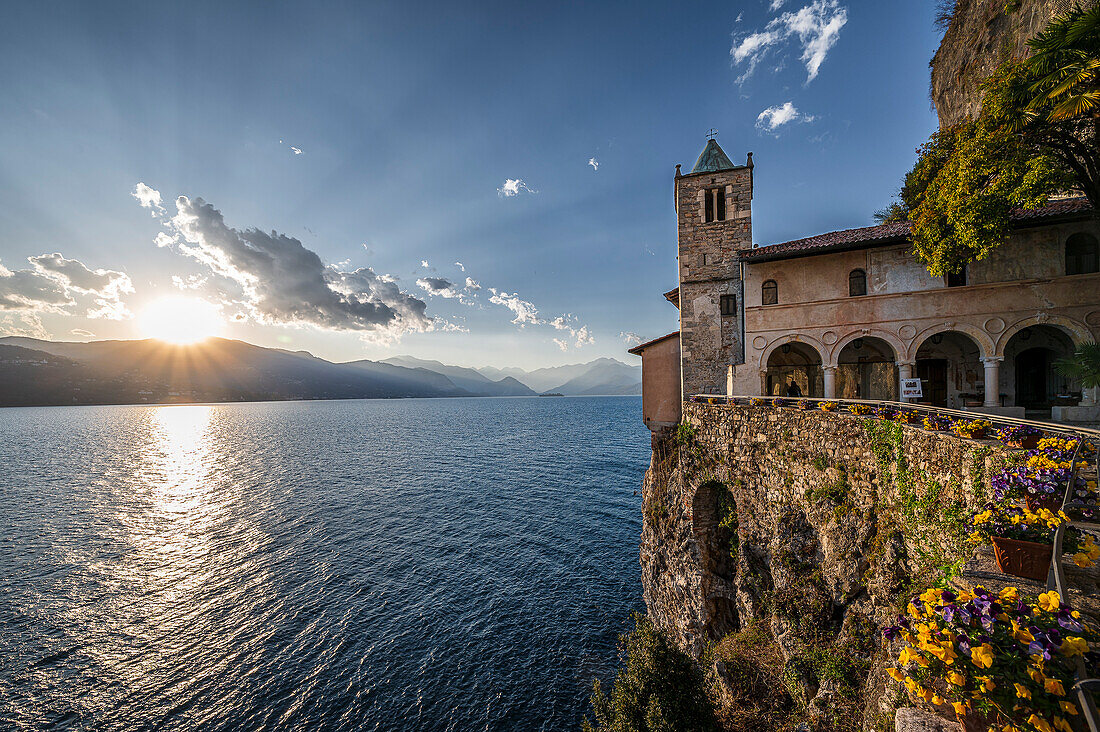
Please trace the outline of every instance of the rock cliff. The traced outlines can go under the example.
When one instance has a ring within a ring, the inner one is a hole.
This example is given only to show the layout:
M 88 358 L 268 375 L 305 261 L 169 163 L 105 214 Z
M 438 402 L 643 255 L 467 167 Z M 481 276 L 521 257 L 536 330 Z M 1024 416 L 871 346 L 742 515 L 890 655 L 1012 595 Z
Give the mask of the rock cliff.
M 980 83 L 1005 59 L 1026 57 L 1029 53 L 1026 41 L 1045 26 L 1054 15 L 1067 11 L 1073 4 L 1074 0 L 958 0 L 943 39 L 931 63 L 931 95 L 937 111 L 941 128 L 951 126 L 977 115 L 981 105 Z M 1084 0 L 1086 5 L 1095 0 Z
M 786 705 L 827 728 L 871 730 L 888 723 L 898 700 L 886 698 L 879 627 L 893 619 L 912 585 L 970 555 L 964 540 L 970 510 L 986 501 L 989 472 L 1001 468 L 1006 453 L 999 444 L 966 440 L 909 426 L 843 414 L 771 408 L 686 404 L 680 437 L 657 444 L 644 482 L 641 558 L 644 595 L 650 618 L 686 652 L 709 668 L 718 683 L 720 696 L 737 697 L 740 681 L 738 669 L 775 661 L 776 709 Z M 737 642 L 749 632 L 753 643 Z

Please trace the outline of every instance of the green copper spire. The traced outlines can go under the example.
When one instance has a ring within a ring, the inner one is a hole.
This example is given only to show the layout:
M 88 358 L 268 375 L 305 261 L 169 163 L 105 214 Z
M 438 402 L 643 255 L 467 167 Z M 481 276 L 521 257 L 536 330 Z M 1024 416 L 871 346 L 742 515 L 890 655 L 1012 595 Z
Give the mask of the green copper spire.
M 733 169 L 736 167 L 731 161 L 718 144 L 715 139 L 710 138 L 694 166 L 691 173 L 715 172 Z

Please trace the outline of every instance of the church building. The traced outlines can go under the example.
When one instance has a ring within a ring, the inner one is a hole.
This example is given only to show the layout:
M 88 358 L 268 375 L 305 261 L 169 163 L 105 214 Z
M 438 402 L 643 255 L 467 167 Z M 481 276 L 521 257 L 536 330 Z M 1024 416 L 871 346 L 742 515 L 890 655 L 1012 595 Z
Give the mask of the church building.
M 651 430 L 679 422 L 681 401 L 696 395 L 782 395 L 898 401 L 900 379 L 920 378 L 923 396 L 912 401 L 977 412 L 1055 420 L 1100 421 L 1096 393 L 1058 375 L 1053 362 L 1072 353 L 1076 345 L 1100 338 L 1100 227 L 1084 197 L 1054 200 L 1044 207 L 1013 212 L 1009 240 L 989 256 L 948 277 L 933 277 L 912 252 L 907 221 L 839 231 L 766 246 L 754 246 L 752 236 L 753 160 L 750 152 L 742 165 L 734 164 L 715 140 L 710 138 L 689 174 L 676 167 L 674 200 L 678 229 L 678 287 L 664 295 L 679 310 L 680 330 L 629 350 L 643 359 L 643 412 Z

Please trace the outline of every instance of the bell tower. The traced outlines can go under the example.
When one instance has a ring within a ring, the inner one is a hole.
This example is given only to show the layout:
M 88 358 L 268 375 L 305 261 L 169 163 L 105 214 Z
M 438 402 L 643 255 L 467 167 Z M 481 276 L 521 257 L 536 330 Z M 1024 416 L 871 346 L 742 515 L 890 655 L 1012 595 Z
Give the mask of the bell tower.
M 678 252 L 682 389 L 684 397 L 698 393 L 725 394 L 727 389 L 727 376 L 731 367 L 744 363 L 743 289 L 739 252 L 752 248 L 751 207 L 753 180 L 753 160 L 750 152 L 744 165 L 734 165 L 716 141 L 712 133 L 691 172 L 684 175 L 676 165 L 675 199 L 678 227 Z

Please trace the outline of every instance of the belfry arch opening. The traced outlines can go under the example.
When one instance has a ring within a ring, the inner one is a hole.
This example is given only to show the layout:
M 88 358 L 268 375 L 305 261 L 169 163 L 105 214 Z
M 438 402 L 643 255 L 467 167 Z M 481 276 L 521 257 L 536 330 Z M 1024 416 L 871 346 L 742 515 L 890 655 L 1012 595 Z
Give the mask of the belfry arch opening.
M 967 334 L 956 331 L 944 331 L 927 336 L 917 349 L 915 363 L 915 376 L 921 380 L 923 396 L 918 402 L 930 405 L 962 409 L 968 406 L 980 406 L 985 399 L 984 369 L 979 345 Z
M 872 337 L 862 337 L 854 340 L 845 345 L 839 354 L 836 381 L 836 395 L 842 399 L 896 400 L 898 396 L 898 377 L 895 352 L 891 345 L 883 339 Z
M 824 393 L 822 362 L 821 355 L 812 347 L 802 342 L 789 342 L 781 345 L 773 350 L 768 359 L 766 375 L 766 394 L 774 396 L 794 396 L 821 397 Z

